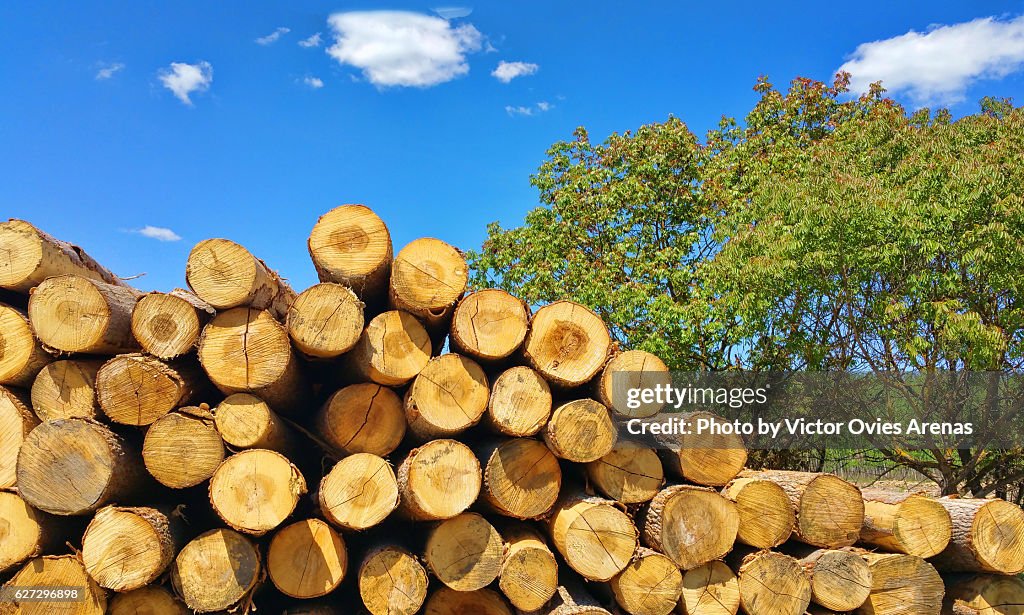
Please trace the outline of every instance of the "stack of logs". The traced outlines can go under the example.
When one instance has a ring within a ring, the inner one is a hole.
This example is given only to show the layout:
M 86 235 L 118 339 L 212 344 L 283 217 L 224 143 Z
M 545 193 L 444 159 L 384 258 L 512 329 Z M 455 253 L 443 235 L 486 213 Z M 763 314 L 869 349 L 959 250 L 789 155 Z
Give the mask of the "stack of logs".
M 455 615 L 582 614 L 796 615 L 853 612 L 876 614 L 1021 614 L 1024 606 L 1024 513 L 1003 500 L 942 498 L 861 489 L 831 474 L 745 470 L 747 452 L 736 438 L 659 452 L 620 438 L 619 421 L 654 409 L 617 408 L 611 390 L 614 373 L 655 383 L 669 372 L 663 361 L 645 351 L 618 351 L 599 315 L 570 300 L 532 309 L 504 291 L 486 288 L 466 295 L 467 265 L 460 251 L 437 239 L 417 239 L 394 255 L 388 228 L 364 206 L 346 204 L 319 218 L 307 245 L 321 283 L 297 294 L 272 269 L 239 244 L 223 239 L 202 240 L 190 253 L 185 274 L 189 290 L 141 294 L 81 251 L 17 219 L 0 226 L 0 490 L 0 574 L 9 587 L 79 587 L 84 601 L 0 603 L 0 612 L 85 613 L 287 612 Z

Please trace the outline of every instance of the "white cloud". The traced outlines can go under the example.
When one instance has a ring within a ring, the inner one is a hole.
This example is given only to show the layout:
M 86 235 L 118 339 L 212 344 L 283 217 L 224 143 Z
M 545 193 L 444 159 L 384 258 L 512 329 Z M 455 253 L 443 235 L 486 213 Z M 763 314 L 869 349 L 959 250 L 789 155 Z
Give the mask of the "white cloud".
M 189 96 L 193 93 L 207 91 L 213 79 L 213 69 L 211 64 L 204 61 L 193 64 L 174 62 L 160 72 L 159 78 L 165 87 L 174 93 L 177 98 L 187 105 L 192 106 L 192 102 Z
M 105 64 L 100 67 L 95 76 L 95 80 L 108 80 L 126 67 L 123 63 L 113 63 L 109 64 Z
M 554 108 L 554 105 L 546 101 L 540 101 L 535 104 L 535 106 L 519 106 L 507 105 L 505 108 L 506 112 L 511 116 L 531 116 L 537 113 L 541 113 L 546 112 Z
M 299 46 L 305 48 L 309 48 L 320 47 L 322 40 L 320 31 L 310 36 L 297 42 Z
M 308 76 L 304 78 L 303 83 L 313 89 L 319 89 L 324 86 L 324 82 L 320 78 Z
M 453 27 L 447 20 L 423 14 L 403 11 L 361 11 L 337 13 L 330 16 L 328 22 L 335 36 L 335 42 L 326 52 L 339 62 L 359 68 L 368 81 L 378 86 L 404 86 L 427 87 L 446 82 L 466 74 L 470 70 L 465 55 L 479 50 L 484 36 L 470 24 Z
M 509 62 L 501 61 L 491 74 L 500 81 L 507 84 L 512 80 L 518 77 L 531 75 L 537 72 L 539 68 L 538 64 L 522 62 Z
M 537 103 L 537 107 L 540 111 L 545 112 L 549 110 L 555 106 L 546 101 L 541 101 Z
M 470 15 L 473 11 L 473 9 L 469 7 L 450 6 L 448 7 L 439 7 L 432 9 L 439 16 L 447 20 L 466 17 Z
M 281 36 L 290 32 L 290 29 L 286 27 L 278 27 L 271 33 L 265 36 L 255 39 L 256 43 L 264 46 L 272 44 L 278 40 Z
M 131 231 L 140 235 L 163 242 L 172 242 L 181 240 L 183 238 L 168 228 L 147 225 L 139 229 Z
M 968 87 L 976 80 L 1001 78 L 1020 69 L 1024 61 L 1024 16 L 1005 21 L 989 17 L 952 25 L 932 27 L 925 32 L 911 31 L 892 38 L 860 44 L 839 70 L 851 72 L 851 88 L 858 92 L 866 91 L 870 83 L 880 80 L 890 93 L 905 93 L 920 104 L 936 103 L 949 104 L 962 100 Z

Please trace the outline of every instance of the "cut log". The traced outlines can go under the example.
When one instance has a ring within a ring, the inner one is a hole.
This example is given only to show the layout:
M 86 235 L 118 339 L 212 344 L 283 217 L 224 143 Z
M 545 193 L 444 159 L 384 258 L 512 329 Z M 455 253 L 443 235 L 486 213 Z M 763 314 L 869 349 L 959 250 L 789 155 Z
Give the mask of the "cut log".
M 493 430 L 506 435 L 516 437 L 523 437 L 535 435 L 548 423 L 552 410 L 552 395 L 548 384 L 536 371 L 524 366 L 515 366 L 501 373 L 493 383 L 485 417 L 487 425 Z
M 715 560 L 685 572 L 683 579 L 681 597 L 677 610 L 678 615 L 736 615 L 739 609 L 740 599 L 738 580 L 734 572 L 723 561 Z
M 277 411 L 288 411 L 300 408 L 306 403 L 309 391 L 284 327 L 273 318 L 270 312 L 241 307 L 222 312 L 204 328 L 200 341 L 198 355 L 201 363 L 211 381 L 226 395 L 238 392 L 254 393 Z
M 595 461 L 611 452 L 615 445 L 618 435 L 618 429 L 607 408 L 595 400 L 584 398 L 564 403 L 555 409 L 543 432 L 544 441 L 556 456 L 573 462 L 584 463 Z
M 443 439 L 431 441 L 411 451 L 398 467 L 397 477 L 401 498 L 400 510 L 405 516 L 422 521 L 449 519 L 466 510 L 478 497 L 482 482 L 480 465 L 472 451 L 462 443 L 452 440 Z
M 364 305 L 348 287 L 332 283 L 321 283 L 304 290 L 290 306 L 287 315 L 288 332 L 296 348 L 305 356 L 321 359 L 335 358 L 350 350 L 358 340 L 364 327 Z
M 98 402 L 105 415 L 114 422 L 128 425 L 143 426 L 151 424 L 174 409 L 210 400 L 215 391 L 194 358 L 180 359 L 170 363 L 142 354 L 126 354 L 113 357 L 102 366 L 96 376 L 95 385 Z
M 943 613 L 954 615 L 1024 615 L 1024 580 L 1017 577 L 987 574 L 971 574 L 967 575 L 954 575 L 946 580 L 946 593 Z
M 680 598 L 682 589 L 682 574 L 676 564 L 666 556 L 648 549 L 640 548 L 631 563 L 617 576 L 611 580 L 610 585 L 617 603 L 630 615 L 668 615 L 674 611 Z
M 245 533 L 260 536 L 276 528 L 292 514 L 301 496 L 306 493 L 306 482 L 301 472 L 282 455 L 273 451 L 261 449 L 250 449 L 230 456 L 218 467 L 210 481 L 209 496 L 213 509 L 228 526 Z
M 741 559 L 737 557 L 730 558 L 737 570 L 741 608 L 749 615 L 804 615 L 810 603 L 811 595 L 811 585 L 804 573 L 800 563 L 793 557 L 772 551 L 758 551 L 747 555 Z
M 173 489 L 181 489 L 197 485 L 209 479 L 224 459 L 225 453 L 223 442 L 215 427 L 214 420 L 210 412 L 203 407 L 186 407 L 170 413 L 153 423 L 147 430 L 143 445 L 142 455 L 146 470 L 160 483 Z
M 17 482 L 17 474 L 16 469 L 19 451 L 33 429 L 39 425 L 39 421 L 30 409 L 27 397 L 23 391 L 6 387 L 0 385 L 0 489 L 7 489 L 15 486 Z
M 604 495 L 623 504 L 637 504 L 649 501 L 663 488 L 665 480 L 662 465 L 656 451 L 630 443 L 620 443 L 607 454 L 595 461 L 588 463 L 586 467 L 587 475 L 591 483 Z
M 99 408 L 95 388 L 96 375 L 103 362 L 99 360 L 61 360 L 48 364 L 37 376 L 31 388 L 31 402 L 36 415 L 42 420 L 46 421 L 67 418 L 96 418 L 99 412 Z
M 541 609 L 554 595 L 558 585 L 558 564 L 554 555 L 542 537 L 525 524 L 510 524 L 499 529 L 505 542 L 504 555 L 500 572 L 498 586 L 514 607 L 522 611 L 531 612 Z
M 267 554 L 267 568 L 271 581 L 282 593 L 293 598 L 306 599 L 324 596 L 337 588 L 345 576 L 348 565 L 348 557 L 344 541 L 327 523 L 318 519 L 309 519 L 296 522 L 283 528 L 276 533 L 270 543 Z
M 664 451 L 663 459 L 667 471 L 682 478 L 686 481 L 706 486 L 721 487 L 733 480 L 743 469 L 746 464 L 748 455 L 743 439 L 738 435 L 730 433 L 713 433 L 709 430 L 702 433 L 694 433 L 656 438 Z M 680 420 L 689 422 L 695 430 L 698 421 L 705 420 L 712 424 L 725 421 L 720 417 L 709 412 L 694 412 L 679 415 Z
M 573 494 L 565 497 L 556 506 L 549 523 L 553 543 L 568 565 L 582 576 L 590 580 L 607 581 L 622 571 L 630 562 L 638 546 L 637 531 L 632 519 L 612 502 L 604 499 Z
M 391 237 L 385 224 L 374 212 L 362 205 L 342 205 L 322 215 L 312 229 L 308 242 L 309 252 L 321 282 L 339 283 L 351 288 L 365 301 L 380 299 L 385 293 L 391 268 L 392 252 Z
M 689 570 L 711 561 L 724 557 L 732 548 L 738 531 L 739 517 L 735 504 L 708 488 L 685 485 L 674 485 L 664 489 L 651 500 L 643 520 L 643 537 L 646 545 L 668 555 L 682 570 Z
M 31 558 L 39 556 L 59 544 L 62 532 L 57 519 L 33 508 L 15 493 L 0 491 L 0 574 Z
M 57 515 L 77 515 L 89 513 L 108 503 L 125 501 L 139 485 L 142 474 L 137 455 L 122 438 L 103 425 L 86 419 L 61 419 L 41 424 L 28 435 L 21 447 L 17 464 L 17 483 L 20 495 L 31 505 L 41 510 Z
M 297 450 L 297 434 L 263 401 L 250 393 L 237 393 L 230 395 L 217 405 L 214 413 L 216 429 L 226 444 L 236 449 L 247 449 L 254 448 L 274 450 L 287 456 Z
M 208 239 L 200 242 L 191 250 L 186 265 L 186 280 L 189 286 L 198 297 L 219 311 L 248 305 L 256 310 L 268 310 L 276 319 L 284 321 L 289 305 L 296 299 L 296 294 L 287 283 L 241 245 L 227 239 Z
M 523 354 L 529 365 L 539 372 L 551 383 L 564 388 L 577 387 L 591 380 L 600 370 L 605 363 L 611 349 L 611 338 L 606 326 L 599 316 L 584 306 L 568 301 L 560 301 L 540 308 L 532 318 L 530 328 L 523 345 Z
M 56 239 L 41 231 L 29 223 L 21 220 L 13 219 L 0 225 L 0 253 L 7 255 L 0 265 L 0 287 L 22 293 L 27 293 L 47 278 L 65 275 L 76 275 L 112 284 L 123 284 L 117 276 L 101 266 L 79 247 Z
M 141 297 L 132 311 L 131 326 L 132 332 L 144 351 L 160 359 L 168 360 L 176 358 L 189 352 L 197 345 L 202 329 L 215 314 L 214 308 L 187 290 L 175 289 L 169 293 L 151 292 Z
M 413 555 L 403 548 L 391 545 L 385 545 L 370 550 L 365 556 L 359 568 L 358 577 L 359 592 L 366 609 L 373 615 L 413 615 L 418 612 L 426 599 L 428 587 L 428 578 L 424 567 Z
M 415 378 L 404 399 L 404 408 L 409 429 L 418 439 L 425 440 L 456 435 L 478 423 L 486 410 L 489 393 L 488 380 L 481 367 L 473 361 L 457 354 L 448 353 L 430 360 Z
M 932 565 L 919 557 L 902 554 L 865 553 L 863 556 L 869 564 L 872 576 L 872 589 L 867 600 L 858 612 L 873 615 L 937 615 L 941 612 L 944 590 L 943 581 Z
M 612 615 L 610 611 L 600 606 L 600 602 L 587 592 L 582 581 L 574 578 L 568 578 L 563 585 L 559 586 L 552 601 L 548 606 L 549 610 L 547 615 Z M 616 615 L 620 613 L 617 609 Z
M 929 558 L 942 552 L 948 546 L 952 533 L 952 523 L 950 515 L 942 505 L 934 499 L 920 494 L 886 491 L 875 488 L 862 489 L 862 495 L 865 502 L 865 518 L 860 534 L 860 541 L 887 551 Z
M 107 602 L 107 592 L 90 578 L 78 557 L 74 555 L 38 557 L 28 562 L 5 585 L 9 588 L 41 588 L 46 587 L 80 592 L 77 600 L 57 603 L 50 601 L 37 601 L 13 602 L 19 615 L 50 615 L 57 613 L 72 615 L 102 615 L 106 612 Z
M 171 581 L 175 591 L 191 610 L 204 613 L 227 610 L 241 602 L 250 595 L 261 575 L 261 565 L 258 552 L 254 544 L 244 536 L 232 530 L 220 528 L 202 534 L 184 546 L 177 556 L 171 570 Z
M 447 588 L 440 588 L 432 594 L 425 607 L 424 615 L 514 615 L 500 594 L 489 589 L 482 589 L 467 592 L 457 591 Z
M 389 296 L 391 308 L 408 312 L 420 318 L 432 329 L 447 326 L 456 302 L 463 296 L 468 280 L 468 267 L 462 253 L 447 243 L 433 238 L 419 238 L 406 245 L 396 256 L 392 264 Z
M 503 555 L 503 541 L 496 529 L 480 515 L 475 513 L 464 513 L 438 524 L 429 534 L 424 555 L 427 565 L 438 579 L 447 586 L 459 592 L 468 592 L 482 589 L 496 579 L 500 573 Z
M 67 353 L 118 354 L 137 351 L 140 347 L 131 332 L 131 314 L 140 293 L 133 289 L 73 275 L 66 275 L 46 279 L 34 289 L 29 301 L 28 312 L 30 321 L 36 336 L 45 347 Z
M 431 356 L 432 347 L 430 338 L 423 326 L 414 316 L 405 312 L 389 311 L 378 315 L 370 321 L 356 345 L 347 355 L 349 368 L 359 377 L 386 386 L 402 386 L 414 378 L 427 364 Z
M 522 344 L 529 328 L 529 309 L 525 303 L 503 290 L 495 289 L 486 289 L 472 293 L 460 301 L 453 314 L 450 342 L 454 350 L 484 362 L 496 362 L 511 356 Z
M 167 589 L 160 585 L 150 585 L 132 591 L 116 594 L 109 603 L 108 615 L 190 615 L 190 610 Z
M 318 501 L 322 514 L 331 522 L 344 529 L 359 531 L 378 525 L 398 507 L 399 493 L 396 476 L 387 461 L 378 456 L 367 453 L 356 453 L 341 460 L 321 481 L 318 494 Z
M 952 531 L 950 543 L 943 552 L 930 561 L 940 570 L 954 572 L 989 572 L 1012 575 L 1020 574 L 1024 569 L 1024 512 L 1020 507 L 1000 499 L 963 499 L 947 497 L 936 500 L 949 512 L 952 522 Z
M 772 548 L 782 544 L 788 540 L 795 529 L 796 519 L 794 507 L 785 491 L 775 482 L 754 477 L 746 477 L 733 480 L 723 489 L 722 494 L 728 499 L 735 503 L 740 520 L 737 538 L 739 542 L 758 549 Z
M 115 591 L 122 592 L 140 588 L 153 582 L 168 568 L 181 545 L 179 533 L 172 530 L 172 521 L 161 511 L 151 508 L 127 508 L 108 506 L 99 510 L 86 529 L 82 539 L 82 557 L 83 563 L 90 576 L 101 586 Z
M 24 387 L 29 387 L 39 373 L 52 359 L 35 337 L 32 331 L 27 315 L 23 312 L 8 305 L 0 303 L 0 385 Z
M 596 383 L 597 399 L 620 416 L 631 418 L 642 418 L 654 416 L 662 410 L 663 405 L 654 403 L 644 403 L 638 400 L 634 405 L 629 402 L 629 391 L 633 389 L 644 390 L 670 386 L 672 382 L 671 374 L 665 363 L 657 356 L 641 350 L 633 350 L 618 354 L 608 361 Z
M 345 454 L 368 453 L 380 456 L 388 455 L 398 447 L 406 432 L 405 414 L 401 398 L 392 390 L 374 383 L 361 383 L 345 387 L 332 394 L 320 409 L 316 419 L 317 431 L 330 446 Z
M 849 549 L 832 550 L 794 544 L 786 553 L 797 557 L 811 584 L 811 601 L 828 609 L 843 612 L 853 611 L 863 605 L 872 589 L 872 575 L 869 566 L 858 551 Z
M 480 446 L 477 452 L 483 472 L 483 501 L 500 514 L 518 519 L 539 519 L 547 514 L 558 499 L 561 486 L 561 471 L 558 460 L 544 444 L 536 440 L 525 438 L 515 438 Z
M 833 475 L 793 471 L 769 470 L 757 472 L 743 472 L 740 477 L 753 477 L 774 482 L 784 489 L 795 510 L 797 522 L 794 537 L 804 543 L 825 548 L 838 548 L 851 545 L 858 539 L 864 516 L 864 504 L 859 488 Z

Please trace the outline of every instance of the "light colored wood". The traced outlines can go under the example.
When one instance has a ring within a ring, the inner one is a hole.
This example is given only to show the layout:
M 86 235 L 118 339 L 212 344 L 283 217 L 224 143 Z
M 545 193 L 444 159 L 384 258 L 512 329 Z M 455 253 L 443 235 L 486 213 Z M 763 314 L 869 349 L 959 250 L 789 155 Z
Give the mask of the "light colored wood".
M 78 588 L 83 594 L 81 601 L 55 603 L 47 601 L 14 603 L 18 615 L 102 615 L 106 612 L 107 602 L 107 592 L 89 577 L 79 558 L 73 555 L 39 557 L 29 561 L 7 583 L 7 587 L 45 587 Z
M 483 472 L 482 500 L 500 514 L 518 519 L 539 519 L 549 512 L 559 497 L 562 475 L 558 460 L 542 442 L 528 438 L 515 438 L 480 446 L 477 451 Z
M 496 579 L 500 573 L 503 554 L 503 541 L 496 529 L 480 515 L 475 513 L 464 513 L 440 523 L 429 534 L 425 549 L 424 558 L 429 568 L 442 583 L 459 592 L 467 592 L 482 589 Z
M 192 357 L 166 362 L 144 354 L 133 353 L 115 356 L 106 362 L 97 373 L 95 383 L 97 400 L 105 415 L 114 422 L 127 425 L 142 426 L 149 425 L 176 408 L 209 400 L 216 393 L 198 363 Z
M 563 459 L 578 463 L 586 463 L 595 461 L 611 452 L 617 441 L 618 429 L 607 408 L 595 400 L 584 398 L 562 404 L 555 409 L 543 432 L 544 441 L 554 454 Z
M 863 605 L 870 593 L 873 585 L 870 567 L 857 550 L 848 549 L 832 550 L 794 544 L 791 548 L 787 549 L 787 554 L 797 557 L 811 584 L 811 601 L 827 609 L 843 612 L 853 611 Z
M 260 536 L 276 528 L 292 514 L 301 496 L 306 493 L 306 482 L 301 472 L 282 455 L 274 451 L 262 449 L 249 449 L 230 456 L 218 467 L 210 480 L 209 497 L 213 509 L 228 526 L 245 533 Z
M 430 238 L 421 238 L 408 243 L 396 256 L 392 264 L 389 295 L 391 308 L 408 312 L 420 318 L 431 328 L 445 326 L 451 317 L 454 306 L 464 293 L 468 279 L 468 267 L 462 253 L 450 245 L 438 239 Z
M 859 488 L 833 475 L 779 470 L 742 472 L 741 477 L 753 477 L 774 482 L 783 488 L 793 505 L 797 520 L 794 537 L 804 543 L 823 548 L 837 548 L 851 545 L 858 540 L 864 517 L 864 504 Z
M 248 305 L 256 310 L 266 310 L 279 320 L 284 320 L 289 306 L 296 299 L 296 294 L 284 280 L 242 246 L 230 240 L 217 238 L 204 240 L 195 245 L 189 254 L 186 265 L 186 281 L 194 293 L 201 299 L 219 311 Z
M 168 568 L 181 545 L 177 542 L 171 526 L 171 520 L 159 510 L 145 507 L 131 508 L 108 506 L 99 510 L 87 527 L 82 538 L 82 561 L 89 575 L 101 586 L 115 591 L 122 592 L 140 588 L 153 582 Z
M 630 562 L 638 546 L 637 530 L 632 519 L 611 501 L 579 494 L 568 494 L 557 504 L 549 521 L 549 527 L 554 545 L 570 567 L 585 578 L 598 581 L 608 581 L 624 569 Z
M 306 599 L 323 596 L 335 590 L 341 583 L 347 572 L 348 558 L 345 542 L 327 523 L 318 519 L 307 519 L 289 525 L 276 532 L 269 545 L 267 553 L 267 568 L 271 581 L 282 593 L 293 598 Z
M 311 358 L 328 359 L 338 357 L 351 349 L 358 340 L 364 327 L 364 305 L 348 287 L 332 283 L 319 283 L 300 293 L 288 310 L 287 317 L 288 332 L 295 347 L 303 354 Z
M 371 319 L 356 345 L 347 355 L 348 366 L 357 375 L 363 379 L 387 386 L 403 386 L 415 377 L 427 364 L 431 357 L 432 347 L 430 337 L 420 322 L 408 312 L 389 311 L 378 315 Z
M 514 615 L 500 595 L 489 589 L 481 589 L 467 592 L 454 590 L 447 588 L 440 588 L 431 595 L 424 610 L 424 615 Z
M 254 544 L 242 534 L 225 528 L 205 532 L 184 546 L 177 556 L 171 569 L 171 581 L 175 591 L 192 611 L 204 613 L 226 610 L 242 602 L 255 588 L 261 576 L 261 564 L 259 554 Z
M 57 545 L 60 533 L 57 519 L 33 508 L 14 492 L 0 491 L 0 574 L 29 559 L 40 555 Z
M 65 275 L 46 279 L 34 289 L 29 301 L 28 312 L 33 331 L 44 347 L 68 353 L 115 354 L 137 351 L 140 347 L 131 332 L 131 314 L 140 293 L 133 289 L 73 275 Z
M 213 415 L 204 407 L 186 407 L 172 412 L 154 422 L 147 430 L 142 449 L 143 462 L 148 473 L 160 483 L 173 489 L 181 489 L 197 485 L 209 479 L 224 459 L 225 453 L 223 442 L 215 427 Z
M 803 615 L 809 606 L 811 597 L 811 585 L 804 573 L 800 563 L 793 557 L 772 551 L 760 551 L 748 555 L 738 564 L 737 571 L 741 608 L 749 615 Z
M 387 226 L 375 213 L 363 205 L 352 204 L 339 206 L 322 215 L 312 229 L 308 242 L 308 249 L 321 282 L 339 283 L 352 288 L 360 298 L 367 300 L 380 299 L 385 293 L 391 268 L 392 254 L 392 242 Z
M 721 487 L 727 484 L 741 472 L 746 465 L 748 454 L 742 438 L 734 434 L 703 432 L 657 438 L 664 452 L 663 457 L 666 471 L 687 481 L 706 486 Z M 707 412 L 692 412 L 679 415 L 680 420 L 689 422 L 696 429 L 697 422 L 702 419 L 715 423 L 724 421 L 720 416 Z
M 872 576 L 872 590 L 866 602 L 857 612 L 869 615 L 936 615 L 940 614 L 944 592 L 944 586 L 941 578 L 932 565 L 919 557 L 901 554 L 865 553 L 863 556 L 869 564 Z
M 316 418 L 317 432 L 332 447 L 345 454 L 368 453 L 380 456 L 388 455 L 399 446 L 406 432 L 405 412 L 401 398 L 391 389 L 374 383 L 359 383 L 342 388 L 331 395 L 321 408 Z
M 552 396 L 549 385 L 537 372 L 526 366 L 515 366 L 504 371 L 493 381 L 485 421 L 492 430 L 512 437 L 523 437 L 535 435 L 547 424 L 552 411 Z
M 637 402 L 637 408 L 631 408 L 628 399 L 630 389 L 653 389 L 659 386 L 665 387 L 673 384 L 668 366 L 657 355 L 641 350 L 631 350 L 615 355 L 608 361 L 596 382 L 596 398 L 621 417 L 642 418 L 654 416 L 663 409 L 661 404 Z
M 214 308 L 200 299 L 192 292 L 182 289 L 175 289 L 169 293 L 151 292 L 141 297 L 132 311 L 131 328 L 134 336 L 144 351 L 160 359 L 168 360 L 176 358 L 189 352 L 197 345 L 202 329 L 215 314 Z
M 397 508 L 399 501 L 399 491 L 396 476 L 387 461 L 378 456 L 367 453 L 357 453 L 340 460 L 321 481 L 318 494 L 318 501 L 321 512 L 330 522 L 344 529 L 359 531 L 378 525 Z
M 214 410 L 214 418 L 217 431 L 226 444 L 236 449 L 244 449 L 257 448 L 274 450 L 287 456 L 297 450 L 298 435 L 263 401 L 250 393 L 235 393 L 225 398 Z
M 261 398 L 277 411 L 286 412 L 300 408 L 307 402 L 309 390 L 298 360 L 292 350 L 286 329 L 268 312 L 246 307 L 239 307 L 220 313 L 203 329 L 198 352 L 199 360 L 213 384 L 225 395 L 240 392 L 249 392 Z
M 548 606 L 549 610 L 547 615 L 612 615 L 611 612 L 601 607 L 599 602 L 591 595 L 587 591 L 582 582 L 575 578 L 565 579 L 565 584 L 559 586 L 552 601 Z M 620 615 L 618 610 L 615 615 Z
M 61 419 L 41 424 L 28 435 L 20 449 L 17 465 L 17 485 L 21 496 L 33 507 L 53 514 L 66 515 L 77 515 L 89 513 L 108 503 L 123 500 L 140 484 L 141 466 L 138 462 L 138 451 L 133 451 L 122 438 L 103 425 L 86 419 Z
M 955 575 L 946 579 L 946 588 L 945 605 L 952 615 L 1024 615 L 1024 580 L 1018 577 L 988 574 L 971 574 L 967 575 Z
M 128 592 L 115 594 L 109 604 L 108 615 L 190 615 L 190 610 L 167 589 L 160 585 L 150 585 Z
M 569 388 L 579 386 L 589 381 L 601 370 L 611 350 L 611 338 L 607 327 L 598 315 L 584 306 L 570 301 L 559 301 L 541 308 L 532 316 L 530 328 L 523 345 L 523 354 L 528 364 L 544 376 L 549 382 L 560 387 Z
M 49 364 L 40 371 L 32 385 L 31 392 L 32 407 L 40 420 L 53 420 L 65 418 L 96 418 L 100 411 L 95 389 L 96 374 L 104 362 L 99 360 L 60 360 Z
M 684 570 L 695 568 L 710 561 L 724 557 L 732 548 L 738 531 L 739 517 L 735 504 L 708 488 L 686 485 L 674 485 L 665 488 L 652 499 L 643 518 L 642 531 L 644 544 L 665 554 Z
M 428 576 L 423 566 L 408 550 L 392 545 L 383 545 L 372 549 L 365 555 L 358 572 L 358 585 L 363 604 L 372 615 L 413 615 L 418 612 L 426 599 L 428 587 Z
M 558 583 L 558 562 L 541 535 L 525 524 L 516 523 L 501 526 L 499 530 L 505 542 L 504 552 L 498 584 L 501 591 L 515 608 L 528 612 L 539 610 L 554 596 Z
M 454 436 L 478 423 L 486 410 L 489 396 L 489 386 L 487 378 L 481 367 L 469 358 L 450 353 L 431 359 L 413 381 L 405 396 L 404 405 L 409 430 L 420 440 Z
M 668 615 L 673 612 L 680 598 L 682 589 L 682 574 L 674 562 L 666 556 L 648 549 L 640 548 L 632 561 L 621 573 L 610 581 L 610 586 L 618 604 L 630 615 Z
M 664 487 L 665 479 L 662 464 L 656 452 L 651 449 L 627 442 L 621 442 L 607 454 L 592 462 L 588 463 L 586 467 L 587 475 L 592 485 L 605 496 L 624 504 L 638 504 L 649 501 Z
M 886 491 L 875 488 L 862 489 L 862 495 L 865 502 L 865 515 L 860 534 L 861 542 L 892 552 L 902 553 L 928 558 L 940 553 L 947 547 L 952 535 L 952 522 L 949 514 L 940 503 L 925 495 L 903 492 Z
M 522 301 L 505 291 L 498 289 L 485 289 L 472 293 L 461 300 L 454 311 L 451 327 L 450 343 L 456 351 L 484 362 L 500 361 L 512 355 L 522 344 L 529 328 L 530 315 L 528 306 Z
M 18 480 L 16 469 L 19 451 L 33 429 L 39 425 L 39 420 L 32 412 L 28 401 L 28 397 L 23 390 L 0 386 L 0 489 L 7 489 L 15 486 Z
M 971 499 L 951 497 L 944 497 L 937 500 L 950 515 L 952 523 L 951 539 L 945 550 L 930 561 L 940 570 L 955 572 L 987 572 L 1014 575 L 1024 572 L 1024 512 L 1020 507 L 1000 499 Z
M 411 451 L 398 467 L 397 478 L 401 496 L 400 511 L 409 518 L 422 521 L 449 519 L 466 510 L 478 498 L 482 482 L 480 465 L 472 451 L 466 445 L 454 440 L 443 439 L 431 441 Z
M 676 610 L 677 615 L 736 615 L 740 606 L 740 597 L 738 580 L 734 572 L 723 561 L 715 560 L 687 571 L 683 576 L 681 598 Z
M 794 507 L 785 491 L 775 482 L 754 477 L 736 478 L 723 488 L 722 493 L 726 498 L 735 503 L 739 518 L 738 541 L 749 546 L 760 549 L 771 548 L 782 544 L 788 540 L 795 529 L 796 519 Z
M 0 302 L 0 385 L 24 387 L 29 387 L 39 373 L 52 359 L 35 337 L 26 314 L 20 310 Z
M 56 239 L 23 220 L 12 219 L 0 225 L 0 254 L 5 257 L 0 259 L 0 287 L 22 293 L 27 293 L 47 278 L 64 275 L 76 275 L 102 281 L 111 284 L 124 284 L 117 276 L 101 266 L 79 247 Z

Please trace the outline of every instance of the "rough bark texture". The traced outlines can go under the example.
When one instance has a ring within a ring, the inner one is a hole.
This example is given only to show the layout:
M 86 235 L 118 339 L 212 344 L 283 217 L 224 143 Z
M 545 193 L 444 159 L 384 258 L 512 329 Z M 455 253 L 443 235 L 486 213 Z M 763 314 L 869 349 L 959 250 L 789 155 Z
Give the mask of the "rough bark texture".
M 1019 507 L 1001 500 L 947 498 L 937 500 L 949 512 L 952 522 L 952 533 L 950 542 L 944 551 L 931 560 L 940 570 L 960 572 L 988 572 L 1013 575 L 1024 572 L 1024 514 Z

